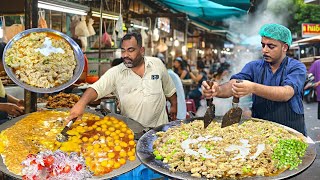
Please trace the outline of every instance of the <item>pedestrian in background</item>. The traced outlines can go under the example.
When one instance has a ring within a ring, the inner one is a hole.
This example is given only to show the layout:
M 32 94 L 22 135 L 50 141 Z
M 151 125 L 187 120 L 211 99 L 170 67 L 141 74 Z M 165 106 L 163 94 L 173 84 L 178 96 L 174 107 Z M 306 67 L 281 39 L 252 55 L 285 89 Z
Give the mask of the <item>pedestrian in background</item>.
M 175 85 L 177 97 L 177 119 L 181 120 L 185 119 L 187 114 L 185 98 L 185 93 L 183 87 L 182 82 L 179 76 L 171 69 L 167 69 L 169 74 Z M 163 54 L 158 52 L 157 57 L 166 65 L 165 59 Z M 167 105 L 169 112 L 171 105 L 169 101 Z
M 190 79 L 190 75 L 188 70 L 187 70 L 186 66 L 181 57 L 177 57 L 174 61 L 173 67 L 174 65 L 174 71 L 180 78 L 180 79 L 184 80 L 185 79 Z
M 320 60 L 315 60 L 317 61 L 313 62 L 308 72 L 313 74 L 315 78 L 315 82 L 314 86 L 316 89 L 317 99 L 318 105 L 318 109 L 317 116 L 320 121 L 320 85 L 319 87 L 320 83 Z
M 188 93 L 188 98 L 193 99 L 195 103 L 196 109 L 198 109 L 200 105 L 200 102 L 202 94 L 201 86 L 203 81 L 205 81 L 208 79 L 206 71 L 204 71 L 205 65 L 203 61 L 202 60 L 198 61 L 197 62 L 197 68 L 198 72 L 196 76 L 193 72 L 190 72 L 190 76 L 192 80 L 193 80 L 195 84 L 197 84 L 196 88 L 192 90 Z
M 15 97 L 8 94 L 7 94 L 0 78 L 0 124 L 1 124 L 9 120 L 10 119 L 9 115 L 15 117 L 19 116 L 23 114 L 24 114 L 24 100 L 15 98 Z M 6 43 L 0 43 L 0 57 L 1 61 L 0 65 L 0 69 L 3 70 L 2 60 L 4 49 L 6 45 Z

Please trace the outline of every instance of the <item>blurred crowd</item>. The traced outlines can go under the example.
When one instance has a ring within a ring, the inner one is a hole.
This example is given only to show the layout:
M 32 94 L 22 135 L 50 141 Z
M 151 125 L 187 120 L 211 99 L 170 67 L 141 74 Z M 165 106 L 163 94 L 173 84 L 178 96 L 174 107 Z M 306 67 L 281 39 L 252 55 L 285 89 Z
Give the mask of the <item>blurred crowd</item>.
M 205 112 L 207 106 L 206 101 L 202 94 L 201 89 L 201 85 L 203 81 L 211 80 L 222 84 L 229 81 L 231 74 L 234 57 L 232 56 L 227 56 L 223 54 L 218 58 L 198 57 L 196 61 L 192 61 L 181 56 L 175 57 L 172 63 L 173 67 L 172 68 L 173 72 L 179 77 L 181 82 L 183 86 L 182 92 L 184 95 L 184 102 L 186 102 L 186 109 L 188 115 L 191 112 L 195 113 L 198 116 L 203 116 Z M 223 116 L 231 107 L 232 98 L 222 99 L 224 98 L 214 98 L 213 102 L 216 106 L 216 116 Z M 246 101 L 244 109 L 250 110 L 251 102 L 251 97 L 247 97 L 249 98 L 244 98 L 243 102 Z M 157 57 L 165 63 L 164 55 L 158 52 Z M 177 91 L 178 97 L 181 92 Z M 196 62 L 193 64 L 189 63 L 191 62 Z

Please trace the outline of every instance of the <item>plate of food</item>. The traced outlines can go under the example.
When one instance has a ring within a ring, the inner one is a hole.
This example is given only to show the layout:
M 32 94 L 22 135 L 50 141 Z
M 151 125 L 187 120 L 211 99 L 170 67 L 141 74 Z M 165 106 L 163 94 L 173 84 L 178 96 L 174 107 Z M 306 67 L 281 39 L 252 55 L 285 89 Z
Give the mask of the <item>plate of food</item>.
M 83 53 L 79 46 L 68 36 L 58 31 L 44 28 L 35 28 L 26 30 L 18 34 L 8 42 L 4 50 L 3 57 L 4 68 L 7 74 L 12 80 L 16 84 L 30 91 L 40 93 L 51 93 L 63 90 L 77 81 L 83 71 L 84 65 L 84 58 Z
M 20 179 L 24 176 L 40 178 L 42 176 L 56 178 L 68 177 L 66 173 L 73 173 L 84 170 L 83 175 L 88 178 L 87 170 L 91 174 L 90 179 L 108 179 L 129 171 L 142 164 L 136 157 L 135 152 L 136 141 L 134 139 L 134 132 L 143 132 L 143 127 L 138 123 L 122 116 L 114 114 L 104 116 L 92 110 L 88 109 L 81 119 L 76 121 L 68 132 L 69 138 L 66 142 L 58 142 L 55 137 L 64 127 L 65 123 L 64 119 L 68 116 L 69 112 L 65 110 L 48 110 L 24 115 L 0 125 L 0 152 L 1 156 L 0 161 L 0 171 L 10 176 Z M 78 179 L 82 179 L 79 174 L 73 178 Z M 45 163 L 50 157 L 50 163 Z
M 143 164 L 156 171 L 167 176 L 179 179 L 193 179 L 197 180 L 202 179 L 235 179 L 239 178 L 246 179 L 283 179 L 295 175 L 309 167 L 316 157 L 315 143 L 308 143 L 307 138 L 300 133 L 288 127 L 275 123 L 258 119 L 252 119 L 244 121 L 239 125 L 235 124 L 229 127 L 221 128 L 221 121 L 222 117 L 216 117 L 217 121 L 213 122 L 204 130 L 203 120 L 196 118 L 184 120 L 173 121 L 165 125 L 160 126 L 149 131 L 140 138 L 137 144 L 137 155 Z

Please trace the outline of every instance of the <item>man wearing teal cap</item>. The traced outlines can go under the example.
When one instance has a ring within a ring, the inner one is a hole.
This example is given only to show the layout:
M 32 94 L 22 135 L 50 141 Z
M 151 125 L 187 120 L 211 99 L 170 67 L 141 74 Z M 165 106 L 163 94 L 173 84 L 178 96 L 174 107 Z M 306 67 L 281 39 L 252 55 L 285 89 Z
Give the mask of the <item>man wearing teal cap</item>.
M 252 109 L 252 117 L 273 121 L 292 128 L 306 135 L 306 132 L 304 118 L 304 112 L 302 100 L 304 83 L 306 78 L 306 67 L 301 62 L 286 56 L 286 54 L 292 42 L 291 33 L 289 29 L 279 24 L 265 24 L 260 30 L 263 59 L 252 61 L 246 64 L 240 73 L 233 75 L 230 81 L 221 85 L 214 83 L 214 85 L 211 89 L 205 81 L 202 85 L 203 94 L 208 98 L 217 97 L 229 97 L 234 96 L 239 98 L 252 93 L 253 102 Z M 236 79 L 240 79 L 243 81 L 236 84 Z

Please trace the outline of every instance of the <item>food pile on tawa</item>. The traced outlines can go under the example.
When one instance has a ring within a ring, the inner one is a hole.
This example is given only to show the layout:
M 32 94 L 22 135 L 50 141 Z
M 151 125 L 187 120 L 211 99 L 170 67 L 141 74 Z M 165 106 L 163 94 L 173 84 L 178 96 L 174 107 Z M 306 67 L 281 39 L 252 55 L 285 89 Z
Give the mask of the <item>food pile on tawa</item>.
M 53 96 L 49 96 L 47 101 L 46 106 L 48 108 L 71 108 L 79 101 L 80 97 L 80 96 L 73 94 L 69 94 L 60 92 L 59 94 Z
M 69 43 L 63 38 L 53 33 L 47 32 L 35 32 L 29 34 L 13 43 L 13 44 L 6 52 L 5 57 L 5 61 L 8 66 L 12 69 L 12 71 L 20 81 L 32 86 L 42 88 L 50 88 L 58 86 L 67 82 L 72 78 L 77 64 L 73 50 Z
M 240 125 L 236 124 L 225 128 L 221 128 L 221 123 L 213 122 L 204 130 L 203 121 L 197 120 L 190 123 L 170 128 L 165 132 L 159 132 L 155 134 L 159 137 L 154 142 L 153 146 L 155 159 L 168 164 L 170 171 L 190 172 L 192 176 L 196 177 L 217 178 L 241 178 L 251 176 L 273 176 L 289 169 L 295 169 L 302 161 L 301 159 L 304 155 L 308 146 L 303 135 L 289 131 L 283 127 L 272 122 L 249 120 Z
M 124 122 L 113 117 L 100 117 L 94 114 L 89 113 L 85 113 L 81 120 L 77 120 L 72 126 L 70 130 L 67 132 L 70 136 L 68 141 L 61 143 L 56 140 L 56 135 L 61 132 L 65 125 L 65 119 L 70 113 L 62 111 L 43 111 L 30 114 L 9 128 L 0 133 L 0 153 L 8 170 L 13 173 L 19 175 L 23 175 L 22 170 L 24 166 L 21 164 L 31 154 L 37 155 L 39 152 L 54 151 L 59 149 L 64 152 L 69 153 L 74 152 L 83 157 L 87 168 L 94 175 L 103 175 L 115 169 L 118 169 L 128 161 L 135 161 L 135 148 L 136 144 L 134 140 L 134 136 L 132 131 Z
M 3 85 L 14 85 L 15 84 L 9 77 L 9 75 L 8 77 L 5 71 L 0 71 L 0 78 L 2 82 Z M 2 58 L 1 56 L 0 58 Z

